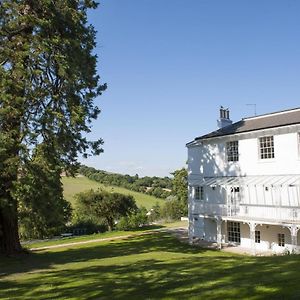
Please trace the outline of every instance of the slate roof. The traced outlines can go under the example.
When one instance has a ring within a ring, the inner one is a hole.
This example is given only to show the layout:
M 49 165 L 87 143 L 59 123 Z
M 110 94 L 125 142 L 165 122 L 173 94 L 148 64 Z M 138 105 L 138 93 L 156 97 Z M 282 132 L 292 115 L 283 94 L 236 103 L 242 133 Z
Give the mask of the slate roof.
M 258 130 L 291 125 L 296 124 L 300 124 L 300 108 L 293 109 L 277 112 L 267 114 L 249 118 L 245 118 L 233 124 L 199 137 L 196 137 L 195 140 L 187 144 L 188 145 L 193 142 L 199 140 L 223 136 L 230 135 L 238 133 L 243 133 Z

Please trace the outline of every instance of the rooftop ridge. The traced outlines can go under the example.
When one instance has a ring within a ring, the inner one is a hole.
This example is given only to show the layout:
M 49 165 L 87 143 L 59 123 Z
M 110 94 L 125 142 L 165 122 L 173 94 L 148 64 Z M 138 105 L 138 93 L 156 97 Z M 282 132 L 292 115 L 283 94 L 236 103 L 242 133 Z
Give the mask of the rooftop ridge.
M 255 116 L 242 118 L 241 120 L 250 120 L 262 118 L 270 116 L 278 115 L 294 111 L 300 110 L 300 107 L 295 108 L 289 109 L 279 111 L 271 112 L 272 113 L 267 113 Z
M 195 138 L 193 142 L 186 144 L 189 145 L 196 141 L 206 139 L 237 134 L 255 131 L 260 130 L 286 126 L 291 126 L 297 124 L 299 127 L 300 123 L 300 107 L 295 108 L 274 112 L 252 117 L 242 119 L 236 122 L 231 125 L 224 127 L 209 133 Z

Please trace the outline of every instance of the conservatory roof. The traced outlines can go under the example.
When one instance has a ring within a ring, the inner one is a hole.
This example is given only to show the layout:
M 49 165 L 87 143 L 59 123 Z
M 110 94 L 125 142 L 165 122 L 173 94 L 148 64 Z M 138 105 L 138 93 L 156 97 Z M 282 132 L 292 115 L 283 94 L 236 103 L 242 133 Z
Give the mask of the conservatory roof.
M 295 175 L 266 175 L 248 176 L 216 177 L 204 177 L 202 184 L 208 186 L 229 186 L 227 185 L 234 186 L 249 186 L 247 185 L 257 186 L 300 186 L 300 174 Z

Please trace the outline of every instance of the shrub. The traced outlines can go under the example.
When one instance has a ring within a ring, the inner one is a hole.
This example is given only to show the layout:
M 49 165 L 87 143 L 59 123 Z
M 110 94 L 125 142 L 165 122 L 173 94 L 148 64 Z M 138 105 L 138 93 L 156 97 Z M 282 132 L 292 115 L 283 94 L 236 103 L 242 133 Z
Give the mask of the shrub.
M 161 218 L 163 218 L 170 221 L 177 220 L 178 220 L 183 216 L 185 215 L 185 208 L 179 200 L 175 199 L 169 201 L 167 201 L 163 207 L 161 209 Z
M 161 208 L 157 201 L 155 205 L 155 206 L 152 207 L 150 211 L 150 215 L 148 217 L 149 222 L 154 222 L 160 219 L 161 217 Z
M 99 190 L 97 191 L 90 190 L 90 191 L 83 192 L 76 195 L 77 202 L 76 205 L 77 214 L 81 219 L 85 219 L 89 218 L 98 223 L 102 223 L 106 224 L 109 230 L 114 229 L 115 221 L 123 217 L 125 217 L 129 215 L 133 212 L 137 210 L 137 207 L 134 198 L 130 196 L 117 193 L 111 193 L 104 191 Z
M 137 229 L 147 224 L 148 224 L 147 211 L 145 208 L 140 208 L 137 212 L 133 213 L 130 215 L 126 217 L 122 217 L 119 221 L 117 225 L 117 229 L 120 230 L 126 230 L 124 231 L 130 230 Z
M 71 232 L 75 235 L 87 234 L 100 233 L 107 231 L 108 227 L 104 224 L 98 223 L 96 223 L 91 220 L 78 220 L 78 221 L 70 226 L 68 226 L 66 230 L 69 232 Z

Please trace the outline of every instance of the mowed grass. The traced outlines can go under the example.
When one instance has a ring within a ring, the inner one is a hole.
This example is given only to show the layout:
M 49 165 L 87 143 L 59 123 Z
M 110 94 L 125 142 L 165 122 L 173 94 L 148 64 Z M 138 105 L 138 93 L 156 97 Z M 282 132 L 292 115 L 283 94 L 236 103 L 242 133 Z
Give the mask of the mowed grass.
M 64 195 L 67 200 L 71 202 L 74 207 L 75 203 L 74 195 L 81 192 L 92 189 L 96 190 L 100 188 L 101 189 L 111 192 L 117 192 L 122 194 L 129 195 L 133 196 L 136 202 L 139 207 L 143 206 L 149 209 L 153 207 L 157 202 L 161 205 L 166 202 L 164 200 L 152 196 L 137 192 L 132 191 L 124 188 L 118 187 L 106 186 L 95 181 L 93 181 L 85 177 L 62 177 L 63 186 L 64 190 Z
M 299 256 L 256 257 L 240 256 L 228 253 L 201 249 L 184 244 L 167 233 L 155 233 L 147 235 L 133 237 L 121 240 L 61 248 L 37 252 L 17 258 L 0 258 L 0 299 L 7 299 L 144 299 L 300 299 L 299 277 L 300 273 L 300 261 Z
M 138 235 L 144 232 L 176 228 L 188 228 L 188 221 L 177 221 L 176 222 L 153 225 L 144 226 L 140 229 L 128 231 L 117 231 L 100 233 L 88 235 L 78 236 L 74 236 L 70 237 L 53 239 L 40 241 L 35 241 L 28 243 L 24 243 L 23 246 L 28 249 L 50 246 L 67 244 L 72 243 L 90 241 L 101 239 L 112 238 L 123 236 L 132 235 Z
M 165 226 L 161 226 L 149 225 L 149 226 L 141 228 L 141 230 L 123 231 L 116 231 L 93 234 L 80 236 L 74 236 L 70 237 L 53 239 L 40 241 L 27 243 L 23 244 L 24 247 L 28 249 L 43 247 L 73 243 L 91 241 L 102 239 L 119 237 L 131 235 L 137 235 L 143 233 L 141 232 L 146 232 L 155 230 L 163 228 Z

